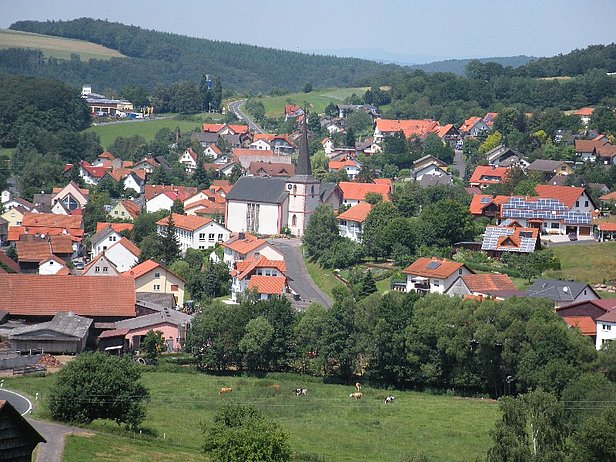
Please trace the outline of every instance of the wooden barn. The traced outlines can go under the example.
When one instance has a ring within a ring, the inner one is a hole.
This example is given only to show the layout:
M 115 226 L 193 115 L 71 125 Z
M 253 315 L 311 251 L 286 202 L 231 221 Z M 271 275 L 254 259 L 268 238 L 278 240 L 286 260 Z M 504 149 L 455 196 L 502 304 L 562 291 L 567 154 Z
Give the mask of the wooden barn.
M 38 444 L 46 441 L 15 409 L 11 404 L 6 401 L 0 400 L 0 461 L 25 462 L 30 462 L 32 459 L 32 453 Z
M 79 316 L 72 313 L 60 312 L 55 315 L 51 321 L 15 328 L 9 335 L 12 350 L 18 351 L 39 350 L 46 352 L 57 354 L 75 354 L 81 352 L 85 348 L 92 319 Z

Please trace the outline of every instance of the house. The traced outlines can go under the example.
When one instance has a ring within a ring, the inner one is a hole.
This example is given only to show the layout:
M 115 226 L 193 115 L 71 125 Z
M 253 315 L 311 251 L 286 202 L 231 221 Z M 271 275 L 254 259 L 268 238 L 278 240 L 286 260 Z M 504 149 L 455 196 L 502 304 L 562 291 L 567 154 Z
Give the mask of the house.
M 286 104 L 285 107 L 284 111 L 285 115 L 285 121 L 289 120 L 290 119 L 296 119 L 304 115 L 304 110 L 300 106 L 293 104 Z
M 603 342 L 596 342 L 598 331 L 603 331 L 603 327 L 597 328 L 597 320 L 606 314 L 616 309 L 616 299 L 596 299 L 594 300 L 586 300 L 564 305 L 556 308 L 556 312 L 568 325 L 579 329 L 582 335 L 590 337 L 599 349 Z
M 120 200 L 111 210 L 108 214 L 111 217 L 115 219 L 121 219 L 125 220 L 132 221 L 140 214 L 141 208 L 138 204 L 133 201 L 129 200 Z
M 282 297 L 287 290 L 286 271 L 286 266 L 284 260 L 270 260 L 263 256 L 241 261 L 236 261 L 233 268 L 230 272 L 232 278 L 231 297 L 232 301 L 237 303 L 241 295 L 248 290 L 253 290 L 257 292 L 262 300 L 268 299 L 275 296 Z
M 120 240 L 122 237 L 119 232 L 113 229 L 114 228 L 110 225 L 101 230 L 95 234 L 90 238 L 91 246 L 91 252 L 92 258 L 97 257 L 101 253 L 106 251 L 110 247 Z
M 342 237 L 347 237 L 353 241 L 361 243 L 362 241 L 362 232 L 363 224 L 372 208 L 371 204 L 365 202 L 361 202 L 351 207 L 337 216 L 339 232 Z
M 179 162 L 183 165 L 186 172 L 190 174 L 194 173 L 197 168 L 199 157 L 197 153 L 189 146 L 179 157 Z
M 66 275 L 70 274 L 70 269 L 66 266 L 66 262 L 60 258 L 54 255 L 53 255 L 39 263 L 38 274 L 49 275 L 56 275 L 54 274 Z
M 82 88 L 82 97 L 86 102 L 90 110 L 91 114 L 98 116 L 118 116 L 122 113 L 129 112 L 134 109 L 133 104 L 129 100 L 108 98 L 103 95 L 91 92 L 92 88 L 88 85 L 84 85 Z
M 174 296 L 177 305 L 182 306 L 184 303 L 184 289 L 186 281 L 182 278 L 169 270 L 164 266 L 150 259 L 143 262 L 137 265 L 123 274 L 123 277 L 130 276 L 134 281 L 134 290 L 137 292 L 146 292 L 158 294 L 170 294 Z
M 481 250 L 487 252 L 490 257 L 500 257 L 504 252 L 527 253 L 525 254 L 533 253 L 535 249 L 540 248 L 540 237 L 538 228 L 528 228 L 505 226 L 488 226 L 485 231 L 482 243 Z
M 545 181 L 550 179 L 556 175 L 565 177 L 574 173 L 574 170 L 566 162 L 562 161 L 542 159 L 535 159 L 527 168 L 527 172 L 535 172 L 541 174 Z
M 175 235 L 177 239 L 181 252 L 185 253 L 187 249 L 191 248 L 196 249 L 206 249 L 212 247 L 229 239 L 230 231 L 220 224 L 212 219 L 194 215 L 190 216 L 173 213 L 171 217 L 175 231 Z M 163 235 L 167 232 L 169 223 L 169 217 L 160 220 L 156 223 L 158 233 Z
M 334 150 L 335 146 L 332 140 L 328 137 L 325 137 L 321 142 L 321 144 L 324 150 L 325 154 L 329 156 Z
M 461 149 L 460 144 L 462 140 L 462 137 L 458 129 L 452 124 L 447 124 L 437 128 L 435 133 L 438 138 L 445 144 L 455 149 Z
M 596 319 L 596 348 L 599 349 L 603 347 L 610 342 L 616 339 L 616 310 L 611 310 L 611 311 L 601 316 Z
M 4 461 L 21 462 L 31 462 L 33 459 L 33 452 L 38 444 L 47 442 L 31 424 L 6 400 L 0 400 L 0 453 Z
M 25 232 L 29 234 L 52 235 L 63 234 L 72 236 L 76 242 L 80 242 L 84 235 L 82 215 L 61 215 L 50 213 L 25 213 L 22 219 L 22 225 L 25 229 Z
M 24 214 L 28 213 L 28 210 L 23 207 L 20 206 L 8 208 L 5 212 L 0 215 L 0 217 L 6 221 L 9 228 L 12 227 L 21 226 L 22 224 Z
M 587 107 L 583 107 L 573 112 L 573 114 L 579 117 L 581 121 L 584 126 L 588 126 L 589 125 L 592 114 L 594 112 L 594 108 Z
M 350 159 L 344 159 L 339 161 L 330 160 L 328 166 L 328 170 L 330 173 L 335 172 L 342 170 L 346 172 L 349 179 L 353 180 L 358 176 L 361 170 L 361 165 L 358 161 Z
M 269 141 L 268 137 L 262 135 L 266 134 L 255 134 L 253 138 L 253 142 L 249 145 L 249 149 L 254 150 L 268 150 L 273 151 L 272 146 Z
M 597 228 L 598 234 L 598 238 L 599 242 L 611 241 L 616 239 L 616 223 L 603 222 L 603 223 L 598 224 Z
M 144 198 L 146 202 L 151 200 L 162 193 L 167 192 L 172 192 L 176 194 L 181 197 L 185 197 L 182 201 L 188 198 L 194 196 L 198 192 L 198 188 L 194 187 L 183 186 L 169 185 L 146 185 L 144 191 Z
M 419 293 L 446 293 L 456 280 L 461 276 L 473 274 L 474 272 L 461 263 L 445 259 L 441 260 L 436 258 L 421 257 L 402 271 L 406 276 L 406 292 L 410 292 L 413 290 Z
M 231 157 L 233 161 L 239 163 L 244 170 L 248 170 L 252 162 L 268 162 L 284 164 L 292 164 L 292 160 L 290 156 L 275 155 L 272 150 L 258 150 L 239 148 L 233 148 L 232 151 Z
M 97 185 L 103 177 L 112 167 L 110 166 L 94 166 L 86 161 L 80 161 L 78 165 L 79 171 L 79 175 L 87 185 Z M 69 170 L 76 167 L 71 164 L 67 164 L 64 169 L 64 173 L 67 174 Z
M 432 175 L 428 174 L 422 176 L 421 180 L 418 182 L 420 187 L 425 188 L 436 186 L 448 186 L 448 187 L 453 185 L 453 179 L 450 174 L 442 175 Z
M 441 125 L 436 121 L 429 119 L 392 120 L 380 118 L 376 120 L 373 138 L 375 143 L 382 143 L 385 137 L 389 137 L 401 132 L 403 133 L 406 139 L 419 138 L 423 138 L 430 133 L 437 134 Z
M 208 198 L 191 204 L 185 207 L 185 214 L 190 216 L 195 215 L 205 218 L 209 218 L 214 220 L 221 224 L 224 223 L 225 207 L 226 200 L 219 202 L 218 199 L 210 199 Z
M 105 331 L 99 336 L 99 340 L 116 336 L 121 338 L 122 344 L 126 351 L 139 351 L 141 343 L 148 331 L 161 331 L 165 342 L 166 352 L 181 351 L 185 342 L 187 329 L 192 320 L 192 316 L 173 309 L 164 308 L 159 311 L 131 319 L 115 322 L 115 330 Z
M 356 143 L 355 146 L 355 155 L 358 156 L 362 154 L 369 156 L 382 152 L 383 148 L 375 142 L 373 137 L 369 137 L 364 140 Z M 326 155 L 329 153 L 325 150 Z M 334 150 L 332 149 L 330 153 Z
M 471 187 L 475 186 L 484 189 L 491 185 L 503 183 L 509 170 L 507 167 L 485 166 L 478 165 L 469 180 L 469 184 Z
M 12 350 L 17 351 L 39 350 L 54 354 L 76 354 L 84 351 L 90 327 L 93 322 L 90 318 L 79 316 L 71 312 L 57 312 L 51 321 L 16 328 L 11 331 L 9 338 Z
M 292 177 L 295 173 L 295 166 L 292 164 L 267 162 L 251 162 L 247 173 L 251 176 L 283 177 Z
M 13 208 L 21 208 L 29 212 L 35 208 L 34 204 L 22 198 L 18 197 L 10 197 L 6 202 L 2 203 L 2 207 L 6 210 Z
M 503 299 L 503 294 L 517 291 L 516 287 L 507 274 L 501 274 L 491 273 L 489 274 L 469 274 L 463 275 L 456 279 L 449 289 L 445 293 L 450 296 L 473 297 L 479 297 L 483 299 Z
M 20 273 L 38 273 L 40 270 L 40 265 L 48 260 L 52 257 L 56 257 L 64 264 L 68 261 L 73 253 L 73 248 L 71 240 L 68 236 L 47 236 L 27 235 L 23 234 L 15 244 Z M 54 266 L 50 264 L 46 266 Z
M 247 125 L 235 124 L 225 124 L 207 123 L 202 124 L 202 132 L 215 133 L 219 135 L 241 135 L 249 133 L 249 128 Z
M 391 190 L 391 184 L 362 183 L 350 182 L 340 182 L 338 185 L 342 191 L 343 197 L 342 202 L 346 205 L 352 206 L 365 201 L 366 195 L 370 193 L 380 194 L 384 201 L 388 201 Z
M 604 156 L 612 157 L 613 147 L 609 142 L 609 140 L 603 135 L 599 135 L 594 138 L 589 140 L 579 139 L 575 139 L 575 148 L 576 156 L 580 158 L 580 160 L 594 162 L 600 157 L 599 150 L 602 150 Z
M 132 242 L 123 236 L 119 241 L 111 245 L 104 253 L 107 260 L 111 262 L 120 273 L 127 271 L 137 263 L 141 254 L 140 249 Z
M 459 128 L 459 132 L 464 136 L 469 136 L 476 137 L 490 130 L 488 126 L 481 117 L 474 116 L 467 119 L 464 122 Z
M 271 244 L 265 240 L 248 233 L 232 233 L 231 237 L 222 244 L 223 250 L 223 260 L 230 265 L 239 260 L 246 260 L 252 258 L 258 258 L 262 256 L 273 261 L 284 260 L 283 254 Z
M 132 166 L 135 171 L 140 170 L 144 171 L 148 175 L 153 173 L 155 169 L 161 166 L 156 160 L 156 159 L 151 156 L 147 156 Z
M 526 296 L 536 298 L 546 298 L 552 300 L 557 308 L 568 304 L 590 300 L 596 300 L 600 298 L 591 286 L 585 283 L 571 281 L 536 279 L 526 292 Z
M 93 259 L 86 265 L 82 271 L 82 276 L 119 276 L 121 273 L 112 261 L 110 261 L 105 252 L 103 252 Z
M 96 227 L 96 233 L 97 233 L 108 227 L 111 227 L 115 231 L 120 234 L 124 232 L 131 232 L 133 228 L 133 224 L 131 223 L 101 222 L 97 222 Z
M 0 300 L 0 310 L 8 311 L 10 319 L 25 319 L 29 321 L 44 321 L 51 320 L 59 311 L 72 312 L 80 316 L 91 318 L 96 322 L 112 322 L 122 319 L 135 316 L 135 284 L 133 280 L 124 276 L 103 278 L 81 277 L 69 275 L 7 274 L 0 274 L 0 293 L 12 295 Z M 70 296 L 66 294 L 79 294 L 79 296 Z
M 170 210 L 176 200 L 177 201 L 183 202 L 190 197 L 194 196 L 198 191 L 198 189 L 194 187 L 174 186 L 160 186 L 156 188 L 154 186 L 146 185 L 146 192 L 144 196 L 146 201 L 146 209 L 149 213 L 161 210 Z
M 498 113 L 494 112 L 487 112 L 485 116 L 483 118 L 484 123 L 488 126 L 488 128 L 492 129 L 493 124 L 495 120 L 498 115 Z
M 502 166 L 519 166 L 525 168 L 528 163 L 523 157 L 523 155 L 501 144 L 487 152 L 485 155 L 488 165 L 492 165 L 497 167 Z
M 217 144 L 210 144 L 204 147 L 204 155 L 210 157 L 214 159 L 218 159 L 222 154 L 222 152 L 219 147 L 215 145 Z
M 420 182 L 425 175 L 442 177 L 445 176 L 450 176 L 447 170 L 447 164 L 431 155 L 426 155 L 413 162 L 412 179 Z
M 53 188 L 51 198 L 51 205 L 58 203 L 60 203 L 69 211 L 85 207 L 88 201 L 89 193 L 89 189 L 81 188 L 72 180 L 68 185 L 63 188 Z

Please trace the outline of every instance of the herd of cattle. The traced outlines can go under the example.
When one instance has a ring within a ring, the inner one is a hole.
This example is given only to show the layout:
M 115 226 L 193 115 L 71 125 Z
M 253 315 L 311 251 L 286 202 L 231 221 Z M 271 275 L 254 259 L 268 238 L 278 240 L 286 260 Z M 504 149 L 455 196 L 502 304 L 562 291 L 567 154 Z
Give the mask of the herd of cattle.
M 362 386 L 358 381 L 355 385 L 356 392 L 351 393 L 349 396 L 352 400 L 358 400 L 362 399 L 364 395 L 361 391 Z M 307 396 L 308 389 L 304 388 L 296 388 L 291 391 L 296 397 L 303 396 Z M 232 392 L 232 387 L 223 387 L 219 389 L 219 394 L 224 394 Z M 395 398 L 393 395 L 389 395 L 384 400 L 385 404 L 393 403 Z M 268 387 L 278 390 L 281 388 L 279 384 L 273 384 Z

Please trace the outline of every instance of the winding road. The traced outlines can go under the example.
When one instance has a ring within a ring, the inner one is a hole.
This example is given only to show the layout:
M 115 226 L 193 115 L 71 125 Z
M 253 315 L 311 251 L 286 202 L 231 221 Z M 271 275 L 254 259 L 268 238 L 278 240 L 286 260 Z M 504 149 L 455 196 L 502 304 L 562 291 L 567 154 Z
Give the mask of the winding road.
M 246 122 L 249 127 L 250 131 L 254 133 L 264 133 L 263 129 L 253 120 L 244 112 L 242 111 L 241 106 L 246 103 L 246 99 L 242 99 L 240 100 L 233 101 L 228 104 L 228 109 L 240 120 Z

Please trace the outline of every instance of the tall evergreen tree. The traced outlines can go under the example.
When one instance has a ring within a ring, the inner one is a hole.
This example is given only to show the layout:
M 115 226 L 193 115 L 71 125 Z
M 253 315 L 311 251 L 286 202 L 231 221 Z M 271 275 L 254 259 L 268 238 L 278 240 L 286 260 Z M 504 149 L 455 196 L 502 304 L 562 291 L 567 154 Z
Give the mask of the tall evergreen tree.
M 174 230 L 176 230 L 172 214 L 169 214 L 166 226 L 159 238 L 160 248 L 159 258 L 164 265 L 170 265 L 180 258 L 180 250 L 178 240 Z
M 221 112 L 222 108 L 223 90 L 221 79 L 217 76 L 214 82 L 214 85 L 211 91 L 212 103 L 212 109 L 217 112 Z

